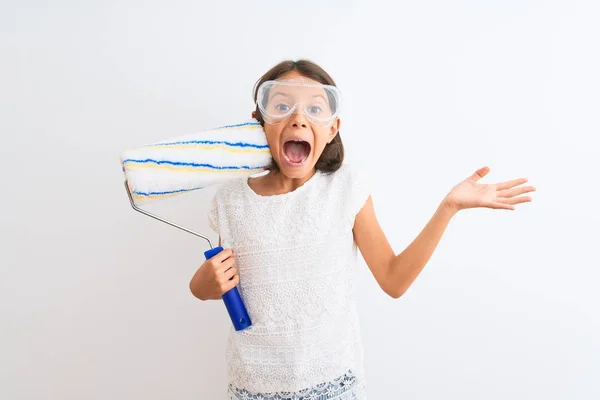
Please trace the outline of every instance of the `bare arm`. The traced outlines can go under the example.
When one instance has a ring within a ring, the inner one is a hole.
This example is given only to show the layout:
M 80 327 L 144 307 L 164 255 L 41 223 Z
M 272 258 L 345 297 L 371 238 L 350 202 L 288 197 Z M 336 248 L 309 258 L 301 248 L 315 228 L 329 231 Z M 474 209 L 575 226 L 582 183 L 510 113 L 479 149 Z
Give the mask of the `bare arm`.
M 394 298 L 399 298 L 412 284 L 428 262 L 437 246 L 451 219 L 455 215 L 456 211 L 442 202 L 431 219 L 422 231 L 404 251 L 396 256 L 379 224 L 375 214 L 372 200 L 370 196 L 363 208 L 356 217 L 353 230 L 356 243 L 367 264 L 379 285 L 385 293 Z
M 441 202 L 438 208 L 426 226 L 405 250 L 396 256 L 392 250 L 376 218 L 371 197 L 367 201 L 363 208 L 356 217 L 353 229 L 355 240 L 365 260 L 382 289 L 393 298 L 397 298 L 406 292 L 430 259 L 449 223 L 453 216 L 462 209 L 475 208 L 487 208 L 505 210 L 514 210 L 516 204 L 530 202 L 533 198 L 523 195 L 536 191 L 534 186 L 520 186 L 529 181 L 526 177 L 493 184 L 482 184 L 477 182 L 489 173 L 490 168 L 486 166 L 479 169 L 456 185 L 452 189 Z

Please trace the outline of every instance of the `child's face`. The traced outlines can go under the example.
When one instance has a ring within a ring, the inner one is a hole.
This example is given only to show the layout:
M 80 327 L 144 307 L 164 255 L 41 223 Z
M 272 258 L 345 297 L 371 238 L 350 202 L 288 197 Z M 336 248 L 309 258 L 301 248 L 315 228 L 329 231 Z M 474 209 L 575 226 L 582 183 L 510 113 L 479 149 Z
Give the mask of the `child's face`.
M 339 117 L 329 126 L 312 125 L 302 111 L 293 114 L 285 121 L 275 124 L 265 123 L 264 128 L 269 146 L 273 157 L 283 174 L 290 178 L 303 178 L 312 172 L 327 143 L 331 142 L 339 130 L 340 124 Z M 304 78 L 298 71 L 292 71 L 282 75 L 279 79 Z

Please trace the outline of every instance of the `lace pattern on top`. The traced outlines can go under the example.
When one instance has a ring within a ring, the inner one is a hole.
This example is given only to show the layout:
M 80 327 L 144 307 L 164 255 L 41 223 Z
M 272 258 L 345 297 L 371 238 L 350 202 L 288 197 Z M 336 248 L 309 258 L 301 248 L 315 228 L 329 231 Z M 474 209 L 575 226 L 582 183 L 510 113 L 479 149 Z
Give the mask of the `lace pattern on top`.
M 231 325 L 226 354 L 229 383 L 239 390 L 232 399 L 243 398 L 244 393 L 271 393 L 273 397 L 244 397 L 249 400 L 279 398 L 274 396 L 295 395 L 306 387 L 317 391 L 317 397 L 308 397 L 308 391 L 304 397 L 280 397 L 281 399 L 362 399 L 334 390 L 324 398 L 319 392 L 323 382 L 333 382 L 350 370 L 357 389 L 364 385 L 363 352 L 355 300 L 355 279 L 357 250 L 352 231 L 355 217 L 364 204 L 369 194 L 366 178 L 344 164 L 338 171 L 331 173 L 318 172 L 296 190 L 282 195 L 262 196 L 252 191 L 245 178 L 229 182 L 217 190 L 209 214 L 209 225 L 220 235 L 223 248 L 233 248 L 240 281 L 238 288 L 252 322 L 252 326 L 238 333 Z

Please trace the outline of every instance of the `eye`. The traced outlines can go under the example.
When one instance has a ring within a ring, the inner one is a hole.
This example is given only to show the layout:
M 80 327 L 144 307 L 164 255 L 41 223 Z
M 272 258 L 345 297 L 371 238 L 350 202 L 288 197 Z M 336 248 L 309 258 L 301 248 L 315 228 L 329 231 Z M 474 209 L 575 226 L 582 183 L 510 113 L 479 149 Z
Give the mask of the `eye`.
M 322 109 L 318 106 L 312 106 L 311 108 L 310 106 L 308 110 L 311 115 L 317 115 L 321 113 Z
M 284 104 L 278 104 L 280 105 L 276 105 L 275 108 L 277 111 L 284 112 L 288 111 L 290 107 L 288 105 Z

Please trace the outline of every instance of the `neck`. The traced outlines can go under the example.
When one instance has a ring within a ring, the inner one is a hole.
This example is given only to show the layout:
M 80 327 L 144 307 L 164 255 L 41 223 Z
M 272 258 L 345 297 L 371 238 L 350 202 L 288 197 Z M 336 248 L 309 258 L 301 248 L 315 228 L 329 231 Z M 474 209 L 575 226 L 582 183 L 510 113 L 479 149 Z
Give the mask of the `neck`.
M 293 191 L 308 181 L 317 171 L 314 166 L 305 176 L 301 177 L 287 177 L 284 173 L 280 171 L 270 173 L 264 178 L 268 178 L 269 185 L 278 192 L 285 193 Z

